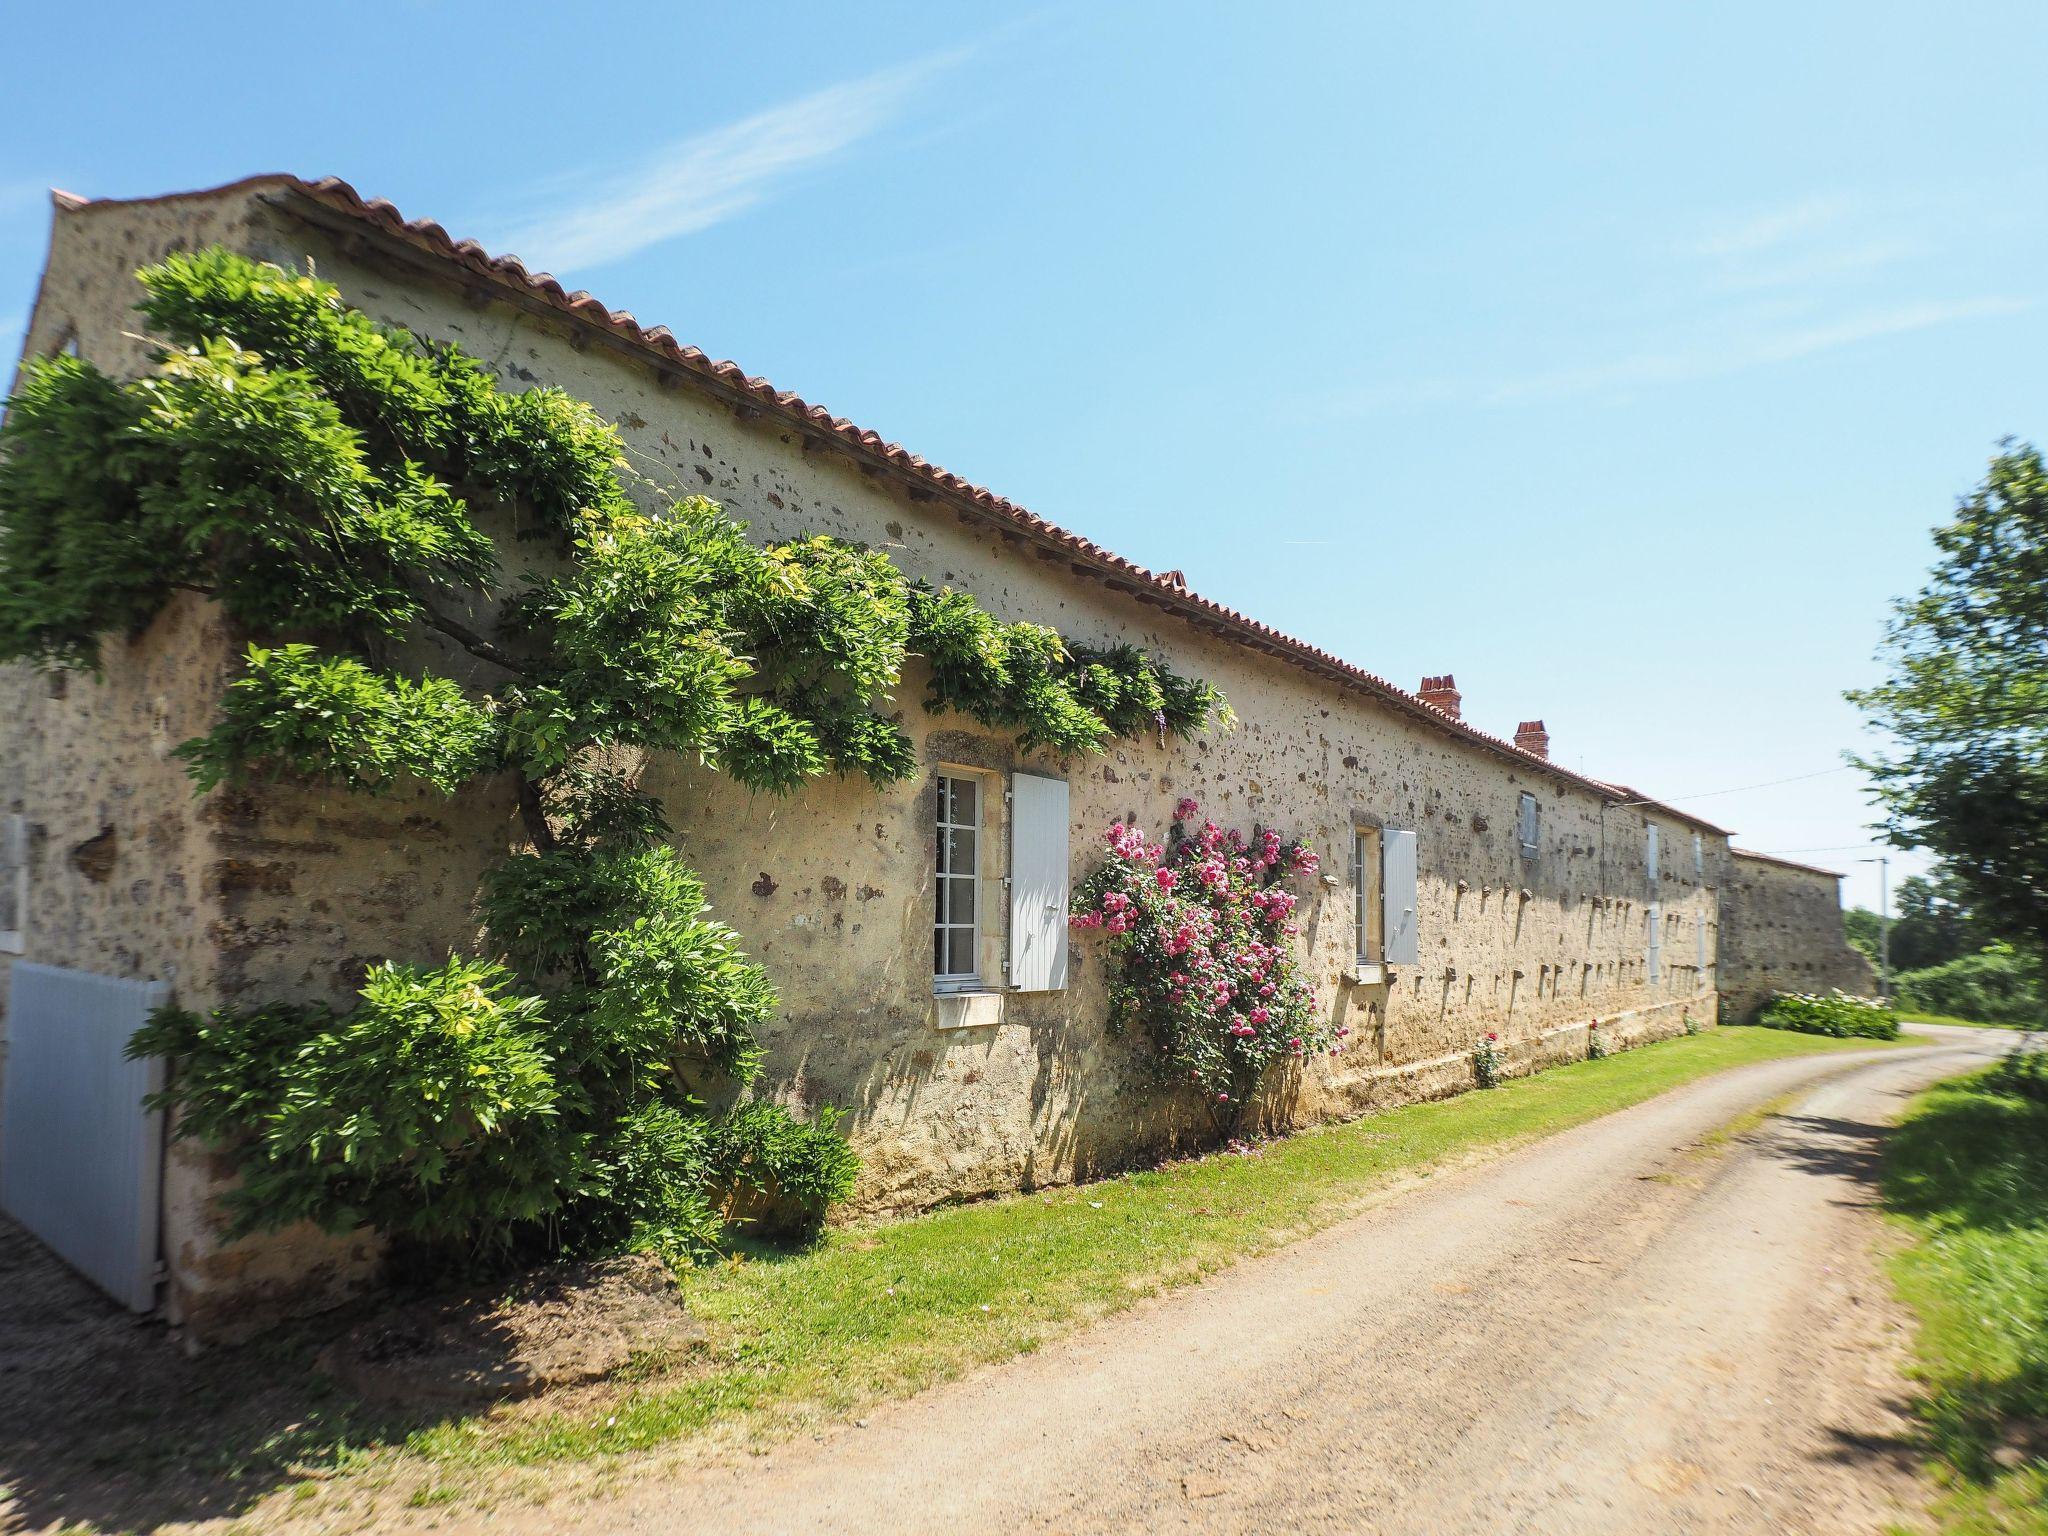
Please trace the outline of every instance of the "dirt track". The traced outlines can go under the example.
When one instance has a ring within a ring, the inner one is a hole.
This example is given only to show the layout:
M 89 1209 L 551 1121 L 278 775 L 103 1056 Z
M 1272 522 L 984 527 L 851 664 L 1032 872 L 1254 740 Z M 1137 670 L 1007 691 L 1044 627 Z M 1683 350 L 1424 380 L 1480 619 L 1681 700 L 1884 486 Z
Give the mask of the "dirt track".
M 489 1516 L 491 1531 L 1137 1531 L 1599 1532 L 1880 1532 L 1920 1497 L 1901 1438 L 1903 1325 L 1876 1267 L 1872 1183 L 1877 1142 L 1909 1093 L 2014 1045 L 2008 1033 L 1943 1030 L 1933 1047 L 1865 1057 L 1788 1060 L 1721 1075 L 1429 1186 L 1297 1246 L 1137 1310 L 1021 1360 L 873 1414 L 867 1423 L 762 1458 L 638 1484 L 600 1502 Z M 1720 1150 L 1697 1143 L 1736 1116 L 1791 1092 L 1780 1116 Z

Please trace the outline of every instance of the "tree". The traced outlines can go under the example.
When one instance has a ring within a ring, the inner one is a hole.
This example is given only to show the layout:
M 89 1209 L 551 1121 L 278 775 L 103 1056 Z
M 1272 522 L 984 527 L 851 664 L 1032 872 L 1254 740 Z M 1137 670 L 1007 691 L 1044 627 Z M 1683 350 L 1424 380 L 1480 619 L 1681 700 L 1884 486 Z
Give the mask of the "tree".
M 894 783 L 917 766 L 889 699 L 911 654 L 930 663 L 929 707 L 957 708 L 1059 752 L 1098 750 L 1117 735 L 1200 731 L 1223 707 L 1217 692 L 1134 651 L 1086 652 L 1039 625 L 998 623 L 965 595 L 913 586 L 882 554 L 824 536 L 758 546 L 716 505 L 631 476 L 620 437 L 586 404 L 549 388 L 509 394 L 464 354 L 373 323 L 316 278 L 211 249 L 144 268 L 142 312 L 161 344 L 153 371 L 124 383 L 71 356 L 31 364 L 0 432 L 0 659 L 93 670 L 106 633 L 140 629 L 180 588 L 206 594 L 251 642 L 213 730 L 179 748 L 199 789 L 272 776 L 379 795 L 410 779 L 451 795 L 498 775 L 515 785 L 527 840 L 487 874 L 480 900 L 490 953 L 426 967 L 392 956 L 346 1011 L 296 1003 L 155 1018 L 132 1047 L 183 1061 L 169 1094 L 185 1130 L 229 1148 L 243 1175 L 233 1206 L 245 1230 L 309 1218 L 338 1228 L 368 1221 L 394 1236 L 454 1255 L 651 1243 L 688 1251 L 715 1233 L 714 1190 L 745 1182 L 818 1210 L 851 1187 L 854 1161 L 828 1115 L 807 1126 L 763 1102 L 708 1116 L 699 1095 L 752 1083 L 776 994 L 670 843 L 661 805 L 638 788 L 634 766 L 650 752 L 690 754 L 754 789 L 782 793 L 828 771 Z M 525 537 L 543 572 L 508 578 L 480 513 Z
M 1939 855 L 1971 911 L 1994 933 L 2021 941 L 2034 955 L 2048 954 L 2048 468 L 2034 446 L 2006 441 L 1979 488 L 1958 502 L 1955 519 L 1933 533 L 1940 557 L 1920 595 L 1897 603 L 1880 655 L 1889 675 L 1878 686 L 1847 695 L 1891 741 L 1890 749 L 1857 761 L 1871 775 L 1889 839 L 1898 847 L 1927 847 Z
M 1851 907 L 1843 911 L 1843 922 L 1847 942 L 1875 966 L 1879 963 L 1881 946 L 1882 919 L 1878 913 L 1865 908 Z

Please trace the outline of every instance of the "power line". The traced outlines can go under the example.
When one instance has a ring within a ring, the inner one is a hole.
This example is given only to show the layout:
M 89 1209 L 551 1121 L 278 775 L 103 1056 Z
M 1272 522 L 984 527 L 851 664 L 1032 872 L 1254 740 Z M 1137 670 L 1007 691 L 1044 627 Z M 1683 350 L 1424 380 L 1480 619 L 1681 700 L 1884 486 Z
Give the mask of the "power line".
M 1713 797 L 1808 780 L 1838 773 L 1855 771 L 1854 765 L 1844 764 L 1832 768 L 1770 781 L 1707 792 L 1678 796 L 1661 797 L 1667 801 L 1679 801 Z

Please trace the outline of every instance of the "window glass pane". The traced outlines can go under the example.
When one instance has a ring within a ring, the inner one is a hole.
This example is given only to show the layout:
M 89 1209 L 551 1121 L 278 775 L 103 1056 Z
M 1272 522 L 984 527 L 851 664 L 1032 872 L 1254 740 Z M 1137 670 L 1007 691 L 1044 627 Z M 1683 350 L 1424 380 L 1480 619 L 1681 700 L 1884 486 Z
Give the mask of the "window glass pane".
M 947 953 L 947 929 L 937 928 L 934 934 L 935 953 L 934 958 L 934 974 L 945 974 Z
M 952 813 L 950 818 L 954 823 L 972 826 L 976 820 L 976 784 L 972 779 L 956 778 L 949 781 L 952 788 Z
M 949 941 L 949 960 L 948 973 L 955 975 L 971 975 L 975 968 L 973 933 L 966 929 L 952 929 L 948 931 Z
M 942 875 L 936 882 L 936 913 L 935 920 L 938 925 L 945 925 L 949 920 L 949 888 L 953 883 Z
M 954 828 L 947 833 L 947 848 L 942 868 L 949 873 L 971 877 L 976 871 L 976 832 Z
M 970 879 L 949 878 L 941 882 L 943 886 L 950 888 L 950 916 L 946 919 L 955 924 L 973 923 L 975 914 L 975 882 Z

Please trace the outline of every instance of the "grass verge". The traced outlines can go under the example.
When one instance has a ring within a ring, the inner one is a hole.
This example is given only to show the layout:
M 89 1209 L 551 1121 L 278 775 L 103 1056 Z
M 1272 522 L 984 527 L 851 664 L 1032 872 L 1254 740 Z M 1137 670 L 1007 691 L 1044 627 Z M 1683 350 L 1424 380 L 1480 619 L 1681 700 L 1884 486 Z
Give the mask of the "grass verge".
M 711 1330 L 708 1364 L 651 1376 L 593 1412 L 447 1423 L 412 1435 L 409 1451 L 444 1463 L 539 1462 L 635 1450 L 711 1431 L 766 1435 L 925 1388 L 975 1367 L 1024 1353 L 1091 1321 L 1322 1228 L 1356 1211 L 1399 1179 L 1566 1129 L 1724 1069 L 1778 1058 L 1881 1048 L 1872 1042 L 1727 1028 L 1515 1079 L 1496 1090 L 1415 1106 L 1266 1144 L 1250 1154 L 1223 1154 L 1060 1191 L 967 1205 L 894 1224 L 837 1231 L 801 1254 L 749 1256 L 685 1278 L 690 1306 Z
M 1916 1100 L 1887 1147 L 1885 1200 L 1913 1241 L 1892 1263 L 1899 1292 L 1918 1315 L 1917 1370 L 1924 1389 L 1918 1407 L 1927 1448 L 1942 1490 L 1934 1512 L 1942 1531 L 1957 1536 L 2015 1533 L 2048 1536 L 2048 1103 L 2002 1091 L 1996 1069 L 1939 1086 Z

